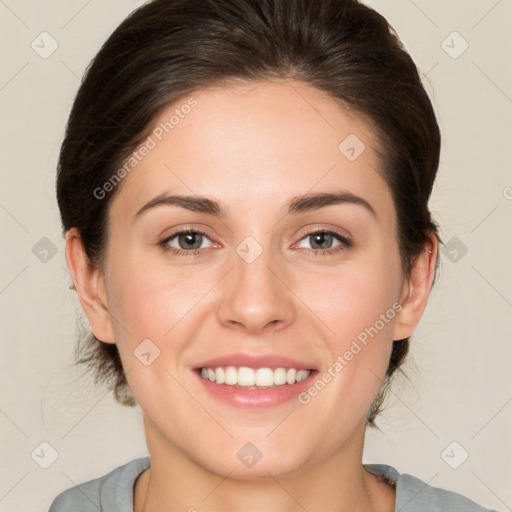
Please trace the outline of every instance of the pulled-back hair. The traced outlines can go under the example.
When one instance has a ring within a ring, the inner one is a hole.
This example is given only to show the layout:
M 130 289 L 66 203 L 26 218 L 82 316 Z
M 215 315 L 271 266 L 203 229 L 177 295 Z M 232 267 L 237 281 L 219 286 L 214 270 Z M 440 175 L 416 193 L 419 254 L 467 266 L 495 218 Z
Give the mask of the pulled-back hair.
M 79 228 L 86 253 L 91 263 L 100 266 L 107 235 L 107 212 L 117 187 L 99 197 L 97 193 L 148 135 L 157 116 L 177 99 L 209 87 L 232 83 L 279 79 L 300 81 L 327 93 L 344 107 L 369 119 L 376 133 L 380 148 L 381 172 L 391 191 L 398 219 L 396 236 L 400 251 L 403 272 L 407 275 L 433 233 L 439 239 L 428 205 L 439 162 L 440 134 L 434 111 L 414 63 L 385 19 L 375 11 L 356 0 L 154 0 L 135 11 L 114 31 L 89 66 L 72 108 L 58 163 L 57 195 L 64 230 Z M 88 331 L 78 346 L 78 360 L 93 367 L 98 381 L 108 381 L 119 403 L 134 405 L 116 345 L 101 342 Z M 409 339 L 394 340 L 388 368 L 380 393 L 369 411 L 367 422 L 373 426 L 392 375 L 402 363 L 408 351 Z

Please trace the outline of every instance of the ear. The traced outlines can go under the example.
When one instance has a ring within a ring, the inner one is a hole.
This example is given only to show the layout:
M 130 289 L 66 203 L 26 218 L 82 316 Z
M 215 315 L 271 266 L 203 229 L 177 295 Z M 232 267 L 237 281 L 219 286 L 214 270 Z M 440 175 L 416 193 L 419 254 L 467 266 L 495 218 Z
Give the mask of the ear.
M 417 258 L 414 264 L 409 277 L 405 279 L 400 302 L 402 308 L 396 316 L 393 338 L 395 340 L 401 340 L 409 337 L 415 330 L 425 310 L 433 281 L 435 272 L 435 268 L 438 249 L 438 244 L 437 237 L 432 233 L 429 241 L 424 250 Z
M 72 228 L 66 232 L 66 247 L 65 254 L 68 267 L 80 300 L 81 305 L 88 319 L 90 328 L 95 337 L 100 340 L 107 343 L 115 343 L 115 338 L 112 327 L 108 307 L 103 276 L 99 268 L 91 263 L 84 249 L 80 232 L 77 228 Z

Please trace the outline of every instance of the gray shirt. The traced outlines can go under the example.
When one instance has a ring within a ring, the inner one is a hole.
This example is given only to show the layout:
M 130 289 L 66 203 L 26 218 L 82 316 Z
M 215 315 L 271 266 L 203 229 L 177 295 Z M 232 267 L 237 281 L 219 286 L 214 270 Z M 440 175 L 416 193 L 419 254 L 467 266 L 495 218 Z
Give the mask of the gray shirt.
M 133 490 L 136 479 L 143 471 L 150 467 L 150 457 L 142 457 L 117 468 L 103 477 L 86 482 L 78 486 L 68 489 L 56 497 L 48 512 L 133 512 Z M 399 474 L 395 468 L 382 464 L 364 464 L 366 470 L 388 481 L 396 486 L 396 499 L 395 512 L 493 512 L 478 505 L 460 494 L 431 486 L 413 476 L 406 474 Z

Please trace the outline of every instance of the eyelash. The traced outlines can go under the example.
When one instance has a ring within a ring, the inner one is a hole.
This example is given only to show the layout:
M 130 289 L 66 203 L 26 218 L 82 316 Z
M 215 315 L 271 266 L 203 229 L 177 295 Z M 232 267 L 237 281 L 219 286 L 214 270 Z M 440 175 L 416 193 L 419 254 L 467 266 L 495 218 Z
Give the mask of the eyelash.
M 312 253 L 315 257 L 331 255 L 350 248 L 354 245 L 350 240 L 336 231 L 326 230 L 314 230 L 302 237 L 299 242 L 311 236 L 319 233 L 323 234 L 332 235 L 336 240 L 340 242 L 340 245 L 329 249 L 306 249 L 307 253 Z M 199 254 L 203 249 L 187 250 L 179 249 L 169 246 L 168 243 L 173 239 L 180 235 L 190 233 L 195 234 L 199 234 L 210 240 L 210 237 L 205 233 L 199 230 L 193 229 L 187 229 L 176 232 L 162 240 L 159 244 L 165 252 L 180 256 L 194 256 Z

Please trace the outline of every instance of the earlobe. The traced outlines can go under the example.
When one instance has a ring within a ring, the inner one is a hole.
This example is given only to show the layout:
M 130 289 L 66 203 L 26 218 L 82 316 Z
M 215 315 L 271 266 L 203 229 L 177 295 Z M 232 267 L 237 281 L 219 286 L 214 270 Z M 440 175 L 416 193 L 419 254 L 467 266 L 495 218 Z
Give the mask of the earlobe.
M 409 277 L 405 280 L 402 292 L 401 302 L 402 308 L 396 317 L 393 339 L 398 340 L 404 339 L 410 337 L 416 328 L 425 310 L 428 300 L 435 273 L 438 243 L 437 238 L 432 232 L 430 240 L 425 249 L 417 258 L 410 273 Z
M 88 319 L 91 331 L 97 339 L 107 343 L 115 343 L 115 338 L 112 327 L 105 290 L 105 285 L 103 276 L 99 268 L 91 263 L 88 258 L 83 245 L 80 231 L 76 228 L 72 228 L 66 232 L 66 247 L 65 254 L 68 268 L 74 283 L 82 307 Z

